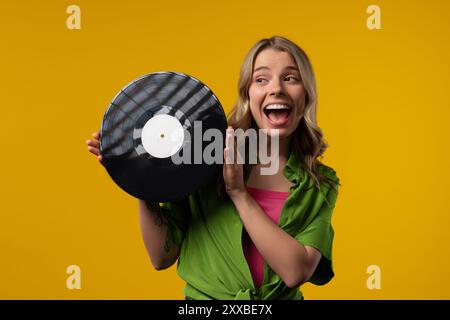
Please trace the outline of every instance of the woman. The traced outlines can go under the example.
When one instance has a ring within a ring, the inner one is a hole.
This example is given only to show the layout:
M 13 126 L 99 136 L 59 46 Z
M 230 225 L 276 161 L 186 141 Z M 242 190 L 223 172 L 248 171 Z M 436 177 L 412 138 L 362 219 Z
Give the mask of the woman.
M 304 51 L 288 39 L 278 36 L 260 41 L 253 46 L 245 58 L 240 72 L 238 101 L 228 117 L 227 142 L 235 129 L 266 129 L 268 135 L 279 137 L 278 171 L 272 175 L 261 175 L 262 164 L 224 164 L 220 177 L 184 200 L 176 202 L 153 204 L 139 200 L 140 223 L 144 242 L 154 267 L 159 270 L 169 268 L 178 258 L 178 273 L 186 282 L 184 293 L 188 299 L 303 299 L 303 294 L 298 288 L 307 281 L 319 285 L 329 282 L 334 275 L 332 267 L 332 244 L 334 232 L 330 221 L 337 197 L 339 181 L 334 170 L 322 164 L 318 159 L 327 147 L 321 131 L 316 122 L 316 85 L 312 66 Z M 87 141 L 89 151 L 101 158 L 99 150 L 98 133 L 94 133 L 94 139 Z M 229 156 L 231 151 L 228 144 L 224 151 L 225 157 Z

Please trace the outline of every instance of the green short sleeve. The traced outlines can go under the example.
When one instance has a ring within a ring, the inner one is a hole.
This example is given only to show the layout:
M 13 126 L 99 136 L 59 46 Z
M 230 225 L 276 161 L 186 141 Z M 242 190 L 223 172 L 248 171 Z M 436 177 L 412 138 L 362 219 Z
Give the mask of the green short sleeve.
M 189 198 L 187 198 L 179 201 L 165 202 L 159 204 L 167 220 L 170 234 L 175 244 L 181 246 L 186 234 L 189 224 L 191 216 L 191 210 L 190 205 Z
M 315 203 L 312 207 L 312 211 L 306 225 L 295 238 L 303 245 L 305 245 L 313 247 L 320 251 L 322 255 L 321 259 L 316 269 L 311 277 L 308 281 L 316 285 L 323 285 L 329 282 L 334 276 L 332 254 L 332 248 L 334 236 L 334 230 L 331 223 L 332 214 L 335 206 L 337 195 L 337 191 L 327 186 L 317 197 Z M 333 180 L 338 181 L 337 177 L 335 175 Z M 336 184 L 335 188 L 338 189 L 338 185 Z

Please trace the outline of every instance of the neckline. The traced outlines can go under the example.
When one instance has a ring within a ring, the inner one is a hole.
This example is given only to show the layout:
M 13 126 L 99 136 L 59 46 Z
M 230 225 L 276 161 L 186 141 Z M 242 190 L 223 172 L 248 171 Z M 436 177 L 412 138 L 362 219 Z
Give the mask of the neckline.
M 247 190 L 252 193 L 263 194 L 267 196 L 267 195 L 280 196 L 287 196 L 289 195 L 289 191 L 276 191 L 265 189 L 250 187 L 246 187 Z

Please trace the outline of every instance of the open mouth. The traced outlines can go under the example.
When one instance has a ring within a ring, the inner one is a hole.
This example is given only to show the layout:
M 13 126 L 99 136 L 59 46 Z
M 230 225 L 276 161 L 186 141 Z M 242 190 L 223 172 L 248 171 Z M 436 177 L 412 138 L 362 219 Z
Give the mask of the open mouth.
M 289 105 L 281 104 L 270 104 L 265 107 L 264 108 L 263 110 L 270 123 L 274 125 L 283 125 L 287 123 L 292 109 Z

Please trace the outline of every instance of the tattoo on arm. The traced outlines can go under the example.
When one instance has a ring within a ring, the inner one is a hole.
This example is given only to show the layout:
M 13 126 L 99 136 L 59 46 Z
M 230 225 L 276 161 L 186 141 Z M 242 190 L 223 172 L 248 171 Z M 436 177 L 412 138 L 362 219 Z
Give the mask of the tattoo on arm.
M 164 225 L 168 225 L 167 218 L 166 218 L 160 208 L 156 211 L 155 224 L 156 225 L 160 227 Z
M 172 241 L 170 232 L 169 228 L 169 224 L 167 218 L 158 203 L 147 203 L 149 207 L 153 211 L 156 213 L 155 221 L 155 225 L 159 227 L 167 226 L 166 227 L 166 238 L 164 244 L 164 252 L 169 253 L 171 249 L 173 241 Z

